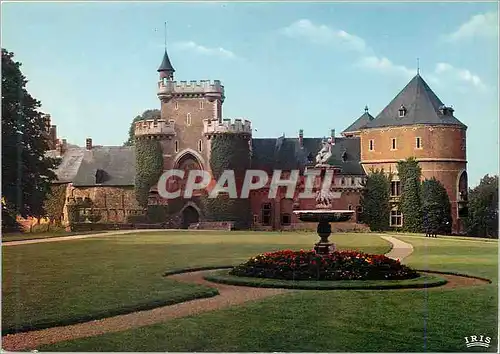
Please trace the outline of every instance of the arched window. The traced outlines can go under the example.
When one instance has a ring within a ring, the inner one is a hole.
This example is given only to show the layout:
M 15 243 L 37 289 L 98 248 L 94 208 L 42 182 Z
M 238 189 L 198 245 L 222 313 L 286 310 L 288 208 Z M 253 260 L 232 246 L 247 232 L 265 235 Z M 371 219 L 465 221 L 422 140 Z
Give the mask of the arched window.
M 204 108 L 204 101 L 200 101 L 200 110 L 203 110 Z
M 174 109 L 177 110 L 179 109 L 179 105 L 177 101 L 174 103 Z
M 187 113 L 186 119 L 186 123 L 189 127 L 191 125 L 192 121 L 191 117 L 191 113 Z
M 179 152 L 179 144 L 177 140 L 175 142 L 175 151 L 176 153 Z
M 199 152 L 202 152 L 203 147 L 203 143 L 201 139 L 198 141 L 198 148 Z

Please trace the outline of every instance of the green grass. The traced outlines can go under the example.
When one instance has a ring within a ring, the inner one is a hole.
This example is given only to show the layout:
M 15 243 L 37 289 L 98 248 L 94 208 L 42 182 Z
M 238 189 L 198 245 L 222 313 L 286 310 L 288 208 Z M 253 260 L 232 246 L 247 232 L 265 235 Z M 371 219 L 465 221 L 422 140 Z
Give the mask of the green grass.
M 2 248 L 2 331 L 10 331 L 40 328 L 89 320 L 175 302 L 179 302 L 198 297 L 215 295 L 213 289 L 204 286 L 181 283 L 162 276 L 166 271 L 179 268 L 222 265 L 236 265 L 261 252 L 286 248 L 311 248 L 318 237 L 311 233 L 205 232 L 154 232 L 100 237 L 51 243 L 31 244 Z M 375 235 L 351 234 L 336 234 L 332 239 L 343 249 L 356 247 L 365 252 L 374 253 L 386 253 L 391 245 Z
M 496 243 L 475 241 L 471 242 L 401 236 L 402 240 L 410 242 L 415 246 L 414 254 L 407 259 L 409 265 L 415 268 L 460 272 L 492 279 L 492 284 L 457 289 L 435 288 L 427 290 L 394 290 L 374 291 L 358 290 L 308 291 L 285 294 L 239 306 L 174 320 L 159 324 L 127 331 L 60 343 L 39 348 L 44 351 L 112 351 L 235 352 L 417 352 L 449 352 L 482 351 L 496 352 L 497 346 L 498 282 L 498 249 Z M 464 337 L 477 334 L 489 336 L 493 339 L 490 348 L 467 349 L 464 344 Z M 354 241 L 357 235 L 350 235 Z
M 213 282 L 234 285 L 267 288 L 306 289 L 305 290 L 335 290 L 356 289 L 360 290 L 377 289 L 391 289 L 414 288 L 420 288 L 437 286 L 446 284 L 446 280 L 439 276 L 428 274 L 421 274 L 418 278 L 399 280 L 337 280 L 333 281 L 323 280 L 302 280 L 298 281 L 262 278 L 237 276 L 229 274 L 229 270 L 221 270 L 205 276 L 203 278 Z

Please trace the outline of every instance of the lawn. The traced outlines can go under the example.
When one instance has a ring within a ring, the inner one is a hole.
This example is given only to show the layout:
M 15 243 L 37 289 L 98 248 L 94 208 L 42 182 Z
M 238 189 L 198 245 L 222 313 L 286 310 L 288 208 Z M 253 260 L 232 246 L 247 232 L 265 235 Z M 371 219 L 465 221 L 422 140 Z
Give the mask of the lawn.
M 286 248 L 298 249 L 311 247 L 318 237 L 311 233 L 205 232 L 156 232 L 110 236 L 49 243 L 32 244 L 10 247 L 2 247 L 2 300 L 3 304 L 2 327 L 3 333 L 22 329 L 39 328 L 84 321 L 191 299 L 197 297 L 214 296 L 214 290 L 207 287 L 182 283 L 162 277 L 165 271 L 179 268 L 220 265 L 235 265 L 258 253 Z M 386 253 L 391 245 L 375 235 L 351 234 L 335 234 L 335 240 L 342 249 L 353 248 L 372 253 Z
M 448 289 L 363 291 L 344 290 L 330 291 L 311 291 L 281 295 L 240 306 L 170 321 L 155 325 L 127 331 L 60 343 L 37 349 L 45 351 L 113 351 L 234 352 L 385 352 L 450 352 L 481 351 L 497 352 L 498 278 L 498 243 L 448 239 L 428 239 L 416 236 L 399 236 L 402 240 L 414 244 L 414 254 L 407 259 L 407 263 L 416 268 L 458 272 L 487 277 L 493 280 L 492 284 L 466 288 Z M 490 348 L 466 349 L 464 337 L 471 335 L 491 336 L 492 340 Z M 276 237 L 290 241 L 290 234 L 284 236 L 271 236 L 269 244 L 246 244 L 246 249 L 249 253 L 258 248 L 274 249 L 277 245 Z M 372 235 L 353 235 L 337 237 L 352 245 L 365 240 L 375 241 Z M 221 245 L 226 251 L 242 249 L 234 247 L 235 237 Z M 237 253 L 232 259 L 229 254 L 223 261 L 235 260 L 243 254 Z M 211 263 L 200 258 L 196 264 Z

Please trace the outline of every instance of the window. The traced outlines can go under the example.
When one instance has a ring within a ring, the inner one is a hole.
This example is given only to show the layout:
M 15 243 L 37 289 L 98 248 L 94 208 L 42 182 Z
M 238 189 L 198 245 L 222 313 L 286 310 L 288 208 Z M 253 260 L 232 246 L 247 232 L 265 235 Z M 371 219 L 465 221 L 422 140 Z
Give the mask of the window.
M 396 150 L 396 139 L 394 138 L 392 138 L 392 148 L 390 149 L 395 150 Z
M 400 109 L 398 110 L 399 114 L 399 117 L 404 117 L 406 115 L 407 111 L 405 107 L 403 106 L 405 105 L 401 105 Z
M 177 140 L 175 142 L 175 152 L 177 153 L 179 150 L 179 144 Z
M 401 195 L 401 192 L 400 181 L 392 181 L 391 184 L 391 196 L 393 197 L 397 197 Z
M 421 143 L 421 139 L 422 138 L 418 137 L 416 139 L 416 147 L 417 149 L 421 149 L 422 147 Z
M 269 203 L 267 203 L 262 206 L 262 224 L 265 226 L 270 226 L 271 224 L 271 204 Z
M 202 140 L 199 140 L 198 143 L 198 149 L 200 153 L 202 150 L 202 146 L 203 148 L 202 144 L 203 146 Z
M 369 143 L 369 150 L 372 151 L 374 150 L 374 140 L 370 140 Z
M 187 113 L 186 119 L 186 123 L 189 127 L 191 125 L 192 121 L 191 117 L 191 113 Z
M 291 224 L 291 215 L 287 213 L 285 213 L 281 215 L 281 224 L 285 226 L 287 226 Z
M 177 101 L 174 103 L 174 109 L 177 110 L 179 109 L 179 105 Z
M 258 216 L 259 215 L 255 214 L 253 216 L 253 222 L 254 224 L 258 223 Z
M 200 110 L 203 110 L 204 108 L 204 101 L 200 101 Z
M 349 204 L 348 206 L 348 210 L 353 210 L 353 206 Z
M 351 178 L 351 185 L 355 185 L 356 183 L 356 182 L 355 178 Z
M 393 211 L 395 210 L 391 211 L 390 222 L 390 226 L 398 226 L 398 227 L 402 226 L 402 213 L 399 211 Z
M 345 180 L 343 177 L 341 180 L 341 185 L 345 185 Z

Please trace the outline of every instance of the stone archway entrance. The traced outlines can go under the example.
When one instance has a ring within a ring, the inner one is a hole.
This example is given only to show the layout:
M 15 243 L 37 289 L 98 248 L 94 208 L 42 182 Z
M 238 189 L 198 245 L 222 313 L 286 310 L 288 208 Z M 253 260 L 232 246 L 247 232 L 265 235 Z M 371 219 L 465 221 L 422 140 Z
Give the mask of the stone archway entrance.
M 187 230 L 189 226 L 194 223 L 198 223 L 200 218 L 199 215 L 198 211 L 193 207 L 191 206 L 187 206 L 182 212 L 182 228 Z

